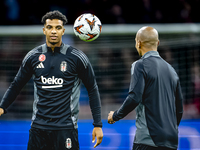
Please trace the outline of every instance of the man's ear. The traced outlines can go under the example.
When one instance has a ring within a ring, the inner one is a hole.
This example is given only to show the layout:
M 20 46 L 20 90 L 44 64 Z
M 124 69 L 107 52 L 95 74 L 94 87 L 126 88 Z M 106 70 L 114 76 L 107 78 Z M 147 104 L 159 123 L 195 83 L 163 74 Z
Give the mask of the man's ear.
M 138 40 L 137 44 L 138 42 L 138 48 L 141 48 L 141 41 Z
M 45 28 L 46 27 L 43 27 L 43 31 L 44 35 L 46 35 Z
M 159 47 L 160 42 L 158 39 L 157 47 L 158 45 Z
M 65 29 L 64 27 L 62 35 L 64 35 L 65 31 Z

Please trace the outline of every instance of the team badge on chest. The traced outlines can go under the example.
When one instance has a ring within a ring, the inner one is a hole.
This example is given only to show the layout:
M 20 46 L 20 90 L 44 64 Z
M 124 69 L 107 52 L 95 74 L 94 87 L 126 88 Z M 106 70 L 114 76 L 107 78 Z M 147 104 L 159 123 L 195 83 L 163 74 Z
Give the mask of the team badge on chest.
M 44 54 L 41 54 L 39 57 L 39 61 L 41 62 L 45 61 L 46 57 Z
M 64 72 L 67 70 L 67 62 L 66 61 L 62 61 L 60 65 L 60 69 L 63 73 Z
M 67 138 L 65 144 L 65 145 L 67 149 L 71 149 L 72 147 L 72 142 L 70 138 Z

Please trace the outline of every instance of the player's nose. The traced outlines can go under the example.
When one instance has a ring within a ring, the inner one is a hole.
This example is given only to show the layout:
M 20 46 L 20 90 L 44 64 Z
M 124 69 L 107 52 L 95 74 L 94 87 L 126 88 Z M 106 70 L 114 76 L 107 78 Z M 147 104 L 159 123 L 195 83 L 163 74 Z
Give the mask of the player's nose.
M 51 33 L 55 34 L 56 33 L 56 29 L 54 27 L 51 31 Z

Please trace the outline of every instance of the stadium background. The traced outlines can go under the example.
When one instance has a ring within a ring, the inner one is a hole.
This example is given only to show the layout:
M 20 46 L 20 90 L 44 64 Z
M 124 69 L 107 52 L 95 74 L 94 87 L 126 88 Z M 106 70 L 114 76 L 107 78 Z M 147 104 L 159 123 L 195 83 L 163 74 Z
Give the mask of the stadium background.
M 74 0 L 70 2 L 57 0 L 56 2 L 52 1 L 46 1 L 32 0 L 28 1 L 20 0 L 3 0 L 2 3 L 0 26 L 0 99 L 12 81 L 18 70 L 22 60 L 28 51 L 45 42 L 45 38 L 42 32 L 41 17 L 47 12 L 53 10 L 59 10 L 67 16 L 69 22 L 66 28 L 66 32 L 63 38 L 63 42 L 78 48 L 85 52 L 89 58 L 93 66 L 99 87 L 102 103 L 102 117 L 104 120 L 104 139 L 99 149 L 131 149 L 135 128 L 135 113 L 133 112 L 127 116 L 124 120 L 112 126 L 106 123 L 107 115 L 110 110 L 116 110 L 127 96 L 130 80 L 130 71 L 131 65 L 135 60 L 139 59 L 136 49 L 134 47 L 135 43 L 134 39 L 137 30 L 143 26 L 148 25 L 156 28 L 160 34 L 160 41 L 159 52 L 161 56 L 175 68 L 180 77 L 182 89 L 184 96 L 184 113 L 180 128 L 180 142 L 179 149 L 184 150 L 200 150 L 200 130 L 200 54 L 200 17 L 199 0 L 170 0 L 166 1 L 152 0 L 137 0 L 133 2 L 129 0 L 118 1 L 108 0 Z M 28 131 L 30 127 L 30 121 L 32 113 L 33 93 L 33 84 L 30 80 L 15 101 L 9 108 L 9 113 L 0 117 L 0 149 L 7 150 L 20 150 L 25 149 L 28 137 Z M 81 14 L 86 12 L 93 13 L 99 17 L 103 25 L 102 33 L 98 39 L 90 43 L 80 41 L 73 33 L 72 26 L 75 19 Z M 91 149 L 92 145 L 91 140 L 92 119 L 88 103 L 87 92 L 83 85 L 81 89 L 80 108 L 79 135 L 81 149 Z

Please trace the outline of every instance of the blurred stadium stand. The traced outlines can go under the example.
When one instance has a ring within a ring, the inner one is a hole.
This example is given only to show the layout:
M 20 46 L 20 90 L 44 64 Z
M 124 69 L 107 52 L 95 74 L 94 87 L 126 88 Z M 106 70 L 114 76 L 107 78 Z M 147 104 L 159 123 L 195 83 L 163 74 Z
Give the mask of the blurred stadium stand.
M 135 1 L 127 0 L 76 0 L 70 1 L 56 0 L 43 0 L 43 3 L 39 0 L 31 0 L 27 1 L 23 0 L 1 0 L 1 7 L 0 11 L 1 17 L 1 25 L 35 25 L 40 24 L 41 18 L 46 12 L 54 10 L 59 10 L 68 17 L 69 24 L 73 24 L 75 19 L 83 13 L 89 12 L 94 14 L 98 16 L 101 20 L 103 24 L 120 24 L 127 23 L 125 24 L 148 23 L 183 23 L 200 22 L 200 18 L 198 14 L 200 14 L 200 10 L 199 8 L 200 4 L 200 0 L 146 0 L 133 0 Z

